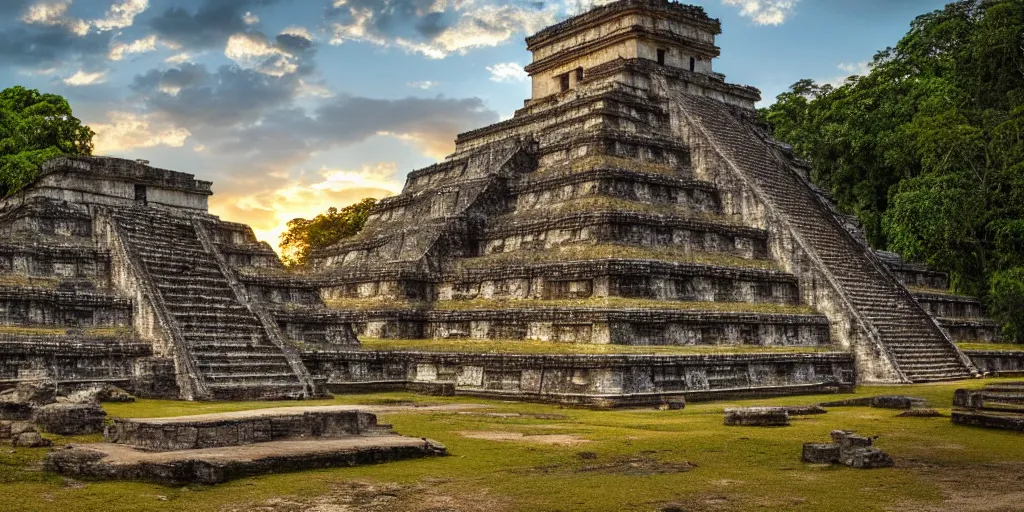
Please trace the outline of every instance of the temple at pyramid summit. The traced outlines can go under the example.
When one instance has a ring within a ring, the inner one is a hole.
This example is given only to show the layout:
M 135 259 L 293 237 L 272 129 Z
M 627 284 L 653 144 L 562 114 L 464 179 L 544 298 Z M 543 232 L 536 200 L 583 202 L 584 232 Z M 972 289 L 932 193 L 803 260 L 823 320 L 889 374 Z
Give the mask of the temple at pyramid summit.
M 721 24 L 698 7 L 659 0 L 621 0 L 588 11 L 527 37 L 532 94 L 511 119 L 458 135 L 455 152 L 436 165 L 410 172 L 402 194 L 379 201 L 361 233 L 312 255 L 311 269 L 294 273 L 246 226 L 221 220 L 206 211 L 212 184 L 141 163 L 100 157 L 67 157 L 48 162 L 37 182 L 0 203 L 0 385 L 46 376 L 65 386 L 98 381 L 117 383 L 140 395 L 202 400 L 299 398 L 367 390 L 398 389 L 609 406 L 731 395 L 765 395 L 847 390 L 856 383 L 910 383 L 962 379 L 993 371 L 1024 369 L 1024 353 L 964 352 L 956 343 L 998 341 L 999 325 L 985 318 L 978 300 L 949 293 L 945 275 L 869 248 L 854 219 L 837 211 L 827 194 L 809 182 L 809 167 L 755 121 L 759 90 L 730 83 L 714 69 Z

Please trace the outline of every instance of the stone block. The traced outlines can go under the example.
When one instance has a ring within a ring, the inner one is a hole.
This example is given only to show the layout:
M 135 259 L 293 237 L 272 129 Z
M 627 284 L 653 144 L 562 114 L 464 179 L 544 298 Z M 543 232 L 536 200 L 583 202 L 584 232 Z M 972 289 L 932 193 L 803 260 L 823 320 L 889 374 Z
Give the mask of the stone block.
M 57 384 L 52 380 L 37 380 L 35 381 L 25 381 L 18 383 L 16 387 L 0 393 L 0 402 L 11 404 L 26 404 L 32 407 L 36 407 L 53 403 L 56 401 Z
M 135 397 L 131 395 L 122 389 L 109 384 L 98 384 L 70 393 L 67 397 L 67 401 L 71 403 L 130 403 L 136 401 Z
M 94 434 L 103 432 L 106 413 L 99 404 L 93 403 L 86 404 L 53 404 L 38 408 L 33 415 L 33 420 L 47 432 L 60 435 L 81 435 Z
M 832 443 L 807 443 L 803 444 L 802 459 L 805 462 L 817 464 L 834 464 L 839 462 L 840 458 L 840 449 L 839 445 Z
M 873 397 L 871 404 L 874 408 L 893 409 L 910 409 L 918 407 L 923 407 L 927 405 L 927 401 L 922 398 L 897 395 L 887 395 L 883 396 Z
M 840 454 L 840 463 L 849 467 L 860 469 L 871 469 L 892 467 L 894 463 L 893 459 L 887 454 L 878 448 L 872 447 L 858 447 L 851 449 L 842 448 Z
M 13 439 L 12 446 L 22 448 L 36 448 L 52 446 L 52 442 L 44 438 L 37 432 L 25 432 Z
M 724 424 L 727 426 L 786 426 L 790 425 L 789 414 L 784 408 L 760 407 L 753 407 L 749 408 L 725 409 L 725 419 Z

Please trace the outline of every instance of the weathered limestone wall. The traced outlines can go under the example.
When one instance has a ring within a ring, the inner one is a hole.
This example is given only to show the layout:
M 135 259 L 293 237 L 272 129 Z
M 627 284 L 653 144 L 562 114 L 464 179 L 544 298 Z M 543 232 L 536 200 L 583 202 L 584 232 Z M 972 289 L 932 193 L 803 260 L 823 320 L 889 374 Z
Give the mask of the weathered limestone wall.
M 135 359 L 148 356 L 151 352 L 149 344 L 130 341 L 108 340 L 89 340 L 73 336 L 14 336 L 0 335 L 0 388 L 12 387 L 21 381 L 34 380 L 53 380 L 64 389 L 90 383 L 111 382 L 124 386 L 130 383 L 133 375 L 133 363 Z
M 450 389 L 456 394 L 524 399 L 608 407 L 657 403 L 673 396 L 684 396 L 688 399 L 741 395 L 764 395 L 849 389 L 854 381 L 852 359 L 846 354 L 681 356 L 592 356 L 492 355 L 380 352 L 337 352 L 306 352 L 303 357 L 313 373 L 326 377 L 328 387 L 336 391 L 380 388 L 384 386 L 424 385 Z
M 1024 350 L 1018 351 L 1000 351 L 992 350 L 988 351 L 980 350 L 970 350 L 965 352 L 980 372 L 998 375 L 1002 374 L 1009 375 L 1024 375 Z

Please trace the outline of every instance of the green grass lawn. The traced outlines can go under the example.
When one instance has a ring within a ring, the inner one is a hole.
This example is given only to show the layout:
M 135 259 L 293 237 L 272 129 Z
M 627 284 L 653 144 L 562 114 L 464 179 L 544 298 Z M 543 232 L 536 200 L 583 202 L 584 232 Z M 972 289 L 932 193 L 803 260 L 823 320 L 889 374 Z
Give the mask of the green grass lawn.
M 149 417 L 313 404 L 390 404 L 399 402 L 484 403 L 495 412 L 538 414 L 543 416 L 499 417 L 473 412 L 405 412 L 380 415 L 400 433 L 435 439 L 447 445 L 452 456 L 361 467 L 313 471 L 245 479 L 219 486 L 174 488 L 142 483 L 112 482 L 75 482 L 39 471 L 46 449 L 0 451 L 0 510 L 118 511 L 125 510 L 205 511 L 210 510 L 486 510 L 491 511 L 546 510 L 660 510 L 673 504 L 683 510 L 1013 510 L 1024 502 L 1021 493 L 1024 470 L 1024 434 L 953 426 L 948 418 L 896 418 L 897 411 L 866 408 L 833 408 L 825 415 L 796 418 L 790 428 L 722 427 L 722 409 L 728 405 L 777 404 L 809 404 L 853 395 L 813 396 L 692 404 L 680 412 L 649 409 L 598 411 L 531 404 L 390 393 L 346 396 L 317 402 L 252 403 L 194 403 L 146 400 L 131 404 L 110 404 L 105 407 L 114 416 Z M 799 462 L 802 442 L 826 441 L 830 430 L 841 428 L 881 436 L 875 443 L 897 459 L 893 469 L 865 470 L 810 465 Z M 858 388 L 857 396 L 899 393 L 925 397 L 947 414 L 953 391 L 959 387 L 978 387 L 992 379 L 952 384 Z M 567 446 L 536 443 L 552 435 L 576 436 L 577 444 Z M 519 440 L 487 440 L 511 434 L 527 435 Z M 363 489 L 355 501 L 366 506 L 352 506 L 352 488 Z M 82 439 L 54 438 L 61 444 Z
M 962 350 L 1002 351 L 1011 351 L 1024 352 L 1024 344 L 1006 343 L 980 342 L 958 342 L 957 346 Z

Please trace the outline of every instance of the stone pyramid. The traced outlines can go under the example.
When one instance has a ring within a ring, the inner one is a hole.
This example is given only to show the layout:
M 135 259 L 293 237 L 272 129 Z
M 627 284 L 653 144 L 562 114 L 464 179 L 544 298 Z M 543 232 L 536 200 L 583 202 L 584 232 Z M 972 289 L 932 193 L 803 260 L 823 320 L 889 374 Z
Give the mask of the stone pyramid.
M 761 96 L 755 88 L 730 84 L 711 65 L 720 52 L 714 41 L 722 27 L 699 7 L 658 0 L 619 0 L 567 20 L 526 38 L 534 61 L 525 68 L 532 80 L 532 95 L 512 119 L 459 135 L 455 152 L 441 163 L 410 173 L 402 194 L 379 202 L 361 234 L 313 255 L 322 296 L 330 307 L 350 316 L 360 337 L 385 339 L 454 339 L 646 346 L 828 347 L 854 355 L 858 380 L 872 382 L 919 382 L 964 378 L 975 372 L 970 362 L 885 263 L 866 245 L 855 224 L 837 211 L 827 196 L 808 181 L 808 167 L 756 123 L 754 106 Z

